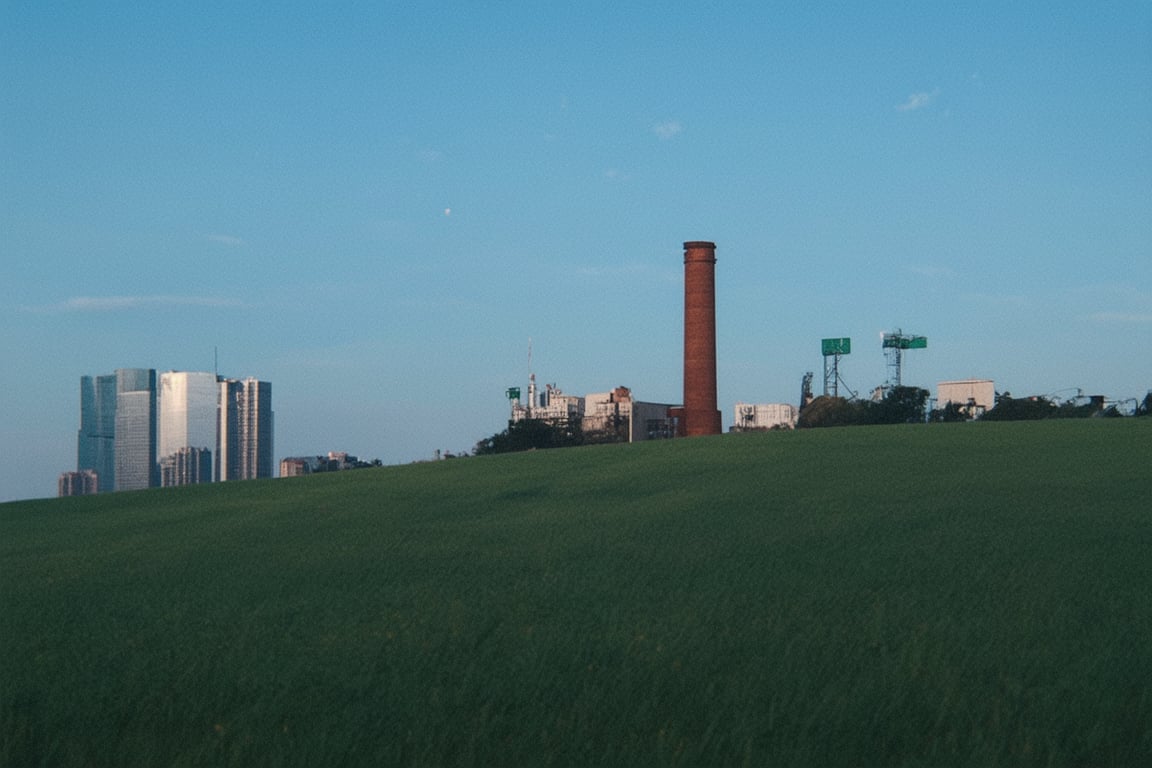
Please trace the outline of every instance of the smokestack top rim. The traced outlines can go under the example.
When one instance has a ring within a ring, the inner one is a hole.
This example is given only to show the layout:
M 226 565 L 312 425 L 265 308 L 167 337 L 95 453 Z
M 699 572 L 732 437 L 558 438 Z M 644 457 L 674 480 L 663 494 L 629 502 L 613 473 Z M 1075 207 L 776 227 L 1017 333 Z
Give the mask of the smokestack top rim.
M 688 241 L 683 243 L 684 250 L 703 249 L 708 249 L 715 250 L 716 246 L 714 242 L 706 241 Z

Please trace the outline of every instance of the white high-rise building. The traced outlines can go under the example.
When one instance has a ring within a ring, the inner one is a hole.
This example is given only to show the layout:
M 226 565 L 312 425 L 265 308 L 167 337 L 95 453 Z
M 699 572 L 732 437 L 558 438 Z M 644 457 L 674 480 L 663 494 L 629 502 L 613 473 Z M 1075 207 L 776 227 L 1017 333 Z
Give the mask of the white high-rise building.
M 176 455 L 183 449 L 199 449 L 211 452 L 215 450 L 217 441 L 218 387 L 216 374 L 206 372 L 186 372 L 169 371 L 160 374 L 158 390 L 159 429 L 157 462 Z

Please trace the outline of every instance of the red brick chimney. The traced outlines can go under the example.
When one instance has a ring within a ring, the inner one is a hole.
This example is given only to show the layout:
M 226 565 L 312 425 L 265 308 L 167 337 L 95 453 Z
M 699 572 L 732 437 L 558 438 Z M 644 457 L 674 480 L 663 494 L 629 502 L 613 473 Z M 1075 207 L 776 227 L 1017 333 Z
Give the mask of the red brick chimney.
M 722 433 L 721 414 L 717 406 L 716 328 L 715 319 L 715 244 L 711 242 L 693 241 L 685 243 L 684 362 L 683 431 L 686 436 L 713 435 Z

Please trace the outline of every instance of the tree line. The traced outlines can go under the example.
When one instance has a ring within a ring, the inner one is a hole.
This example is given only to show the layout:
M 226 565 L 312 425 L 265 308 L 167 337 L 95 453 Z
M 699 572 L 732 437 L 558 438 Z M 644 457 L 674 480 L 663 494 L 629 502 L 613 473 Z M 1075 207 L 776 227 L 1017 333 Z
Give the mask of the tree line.
M 878 401 L 851 400 L 827 396 L 818 397 L 802 408 L 796 428 L 935 422 L 955 422 L 971 420 L 972 416 L 965 405 L 949 402 L 941 408 L 928 410 L 929 391 L 913 387 L 893 387 Z M 1069 401 L 1059 403 L 1045 396 L 1032 396 L 1017 398 L 1006 392 L 997 394 L 994 407 L 979 416 L 980 421 L 1014 421 L 1059 418 L 1124 417 L 1116 404 L 1106 405 L 1098 399 L 1084 403 Z M 1135 416 L 1146 416 L 1152 413 L 1152 391 L 1136 407 Z

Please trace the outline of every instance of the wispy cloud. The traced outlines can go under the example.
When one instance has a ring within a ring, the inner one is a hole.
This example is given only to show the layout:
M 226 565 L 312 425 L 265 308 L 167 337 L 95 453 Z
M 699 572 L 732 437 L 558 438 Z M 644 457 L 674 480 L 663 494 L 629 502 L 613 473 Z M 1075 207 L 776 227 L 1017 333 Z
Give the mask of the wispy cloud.
M 101 297 L 85 296 L 73 297 L 55 304 L 28 308 L 33 311 L 50 312 L 107 312 L 144 309 L 159 309 L 185 307 L 239 308 L 245 306 L 243 302 L 237 300 L 208 297 L 165 295 L 151 296 L 105 296 Z
M 684 130 L 680 122 L 675 120 L 669 120 L 654 125 L 652 130 L 660 139 L 665 141 L 673 139 Z
M 934 101 L 941 91 L 938 88 L 931 91 L 925 92 L 919 92 L 911 94 L 905 102 L 896 106 L 897 110 L 903 112 L 915 111 L 924 108 Z
M 219 244 L 231 246 L 236 246 L 243 245 L 244 241 L 241 238 L 225 234 L 209 234 L 205 237 L 210 241 Z

